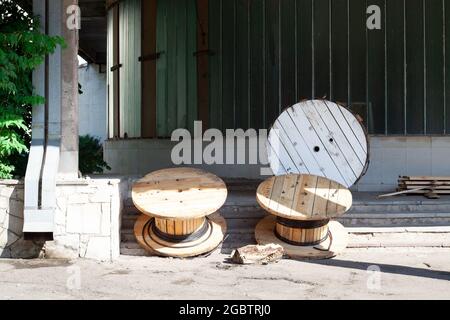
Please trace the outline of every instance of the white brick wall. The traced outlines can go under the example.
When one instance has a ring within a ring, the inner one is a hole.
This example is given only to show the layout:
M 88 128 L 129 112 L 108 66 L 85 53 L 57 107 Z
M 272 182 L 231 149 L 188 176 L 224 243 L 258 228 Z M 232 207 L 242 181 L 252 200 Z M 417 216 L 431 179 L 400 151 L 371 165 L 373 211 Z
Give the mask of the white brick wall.
M 123 198 L 127 196 L 126 180 L 116 179 L 90 179 L 66 183 L 57 186 L 57 208 L 55 216 L 55 224 L 54 241 L 49 241 L 41 244 L 23 240 L 22 230 L 23 226 L 23 185 L 19 182 L 0 182 L 0 257 L 29 258 L 40 256 L 48 258 L 66 258 L 70 259 L 80 257 L 106 261 L 112 260 L 120 255 L 120 223 Z

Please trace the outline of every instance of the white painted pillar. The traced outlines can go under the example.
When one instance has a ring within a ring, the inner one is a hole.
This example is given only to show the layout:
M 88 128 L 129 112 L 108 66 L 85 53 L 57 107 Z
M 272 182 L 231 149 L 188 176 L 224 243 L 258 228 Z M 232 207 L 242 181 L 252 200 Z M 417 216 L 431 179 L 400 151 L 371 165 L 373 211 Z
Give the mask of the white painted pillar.
M 45 97 L 46 105 L 33 106 L 32 145 L 25 180 L 25 192 L 24 225 L 23 230 L 27 238 L 51 239 L 54 228 L 54 218 L 56 207 L 56 189 L 57 179 L 74 180 L 78 178 L 78 62 L 77 58 L 78 50 L 78 32 L 76 28 L 69 29 L 67 22 L 70 14 L 67 10 L 69 6 L 78 4 L 78 0 L 33 0 L 34 13 L 41 17 L 41 29 L 52 36 L 61 36 L 66 40 L 67 48 L 57 47 L 54 53 L 47 57 L 46 63 L 37 68 L 33 74 L 33 83 L 38 94 Z

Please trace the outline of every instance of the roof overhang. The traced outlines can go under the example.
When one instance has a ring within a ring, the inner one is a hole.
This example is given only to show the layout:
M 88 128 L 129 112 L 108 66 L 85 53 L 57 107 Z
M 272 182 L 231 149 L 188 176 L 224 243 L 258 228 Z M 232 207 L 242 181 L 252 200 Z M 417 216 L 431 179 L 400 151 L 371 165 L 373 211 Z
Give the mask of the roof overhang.
M 81 28 L 79 32 L 79 53 L 84 59 L 90 63 L 102 64 L 106 64 L 107 38 L 107 17 L 106 4 L 105 0 L 79 0 L 79 4 L 81 11 Z
M 84 59 L 90 63 L 102 64 L 106 64 L 107 38 L 107 12 L 106 8 L 107 2 L 106 0 L 77 0 L 81 10 L 81 28 L 79 31 L 79 53 Z M 32 0 L 13 0 L 27 11 L 32 11 Z M 108 3 L 112 1 L 108 0 Z

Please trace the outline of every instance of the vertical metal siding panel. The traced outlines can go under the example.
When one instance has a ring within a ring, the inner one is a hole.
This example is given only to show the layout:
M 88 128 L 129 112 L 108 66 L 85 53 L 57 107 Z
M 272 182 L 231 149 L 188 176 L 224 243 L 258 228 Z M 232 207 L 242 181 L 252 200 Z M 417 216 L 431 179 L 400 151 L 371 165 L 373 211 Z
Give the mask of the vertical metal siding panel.
M 157 0 L 157 52 L 163 52 L 157 62 L 157 133 L 158 137 L 165 137 L 168 135 L 167 122 L 167 65 L 168 60 L 167 49 L 167 1 L 163 0 Z
M 126 122 L 124 115 L 123 109 L 128 107 L 128 104 L 126 100 L 127 86 L 128 80 L 126 76 L 127 75 L 128 65 L 126 62 L 126 57 L 127 50 L 125 50 L 126 42 L 126 18 L 125 14 L 128 3 L 124 1 L 119 3 L 119 46 L 120 50 L 119 57 L 119 61 L 122 66 L 119 70 L 120 85 L 119 94 L 120 101 L 119 104 L 119 126 L 119 137 L 123 137 L 124 129 L 124 125 Z
M 250 40 L 251 44 L 250 49 L 250 109 L 250 127 L 257 129 L 264 128 L 264 103 L 263 97 L 264 87 L 263 70 L 264 66 L 263 59 L 264 54 L 263 45 L 263 32 L 264 28 L 263 23 L 264 19 L 263 18 L 264 13 L 263 8 L 263 0 L 259 0 L 255 1 L 251 1 L 250 14 Z
M 132 136 L 132 132 L 133 104 L 134 98 L 132 92 L 132 80 L 133 82 L 132 73 L 133 67 L 131 59 L 134 50 L 133 45 L 134 45 L 132 40 L 134 36 L 133 37 L 132 30 L 133 32 L 132 17 L 132 0 L 126 0 L 126 7 L 125 14 L 126 18 L 125 33 L 125 42 L 123 43 L 125 50 L 126 54 L 124 58 L 124 63 L 127 67 L 126 68 L 126 91 L 124 92 L 126 104 L 122 106 L 122 113 L 124 120 L 122 133 L 130 137 Z
M 185 55 L 187 67 L 187 85 L 185 90 L 187 91 L 187 122 L 188 120 L 187 128 L 193 133 L 194 120 L 199 119 L 198 111 L 197 78 L 198 75 L 197 70 L 197 58 L 193 55 L 197 50 L 197 21 L 196 0 L 189 0 L 187 4 L 187 51 Z
M 222 122 L 223 130 L 234 128 L 235 120 L 234 116 L 235 108 L 235 50 L 235 25 L 234 21 L 235 17 L 235 12 L 234 8 L 235 4 L 235 0 L 223 0 L 222 7 L 223 13 L 222 58 L 222 88 L 223 92 L 222 97 Z
M 197 21 L 195 0 L 182 1 L 172 0 L 157 0 L 157 51 L 162 53 L 157 62 L 157 136 L 162 137 L 169 137 L 176 128 L 188 128 L 192 132 L 194 120 L 197 120 L 197 64 L 194 56 L 197 46 Z
M 265 37 L 266 41 L 265 63 L 266 77 L 265 81 L 266 101 L 266 127 L 270 127 L 279 115 L 280 111 L 279 83 L 280 79 L 279 74 L 280 63 L 279 48 L 279 24 L 280 24 L 278 12 L 279 12 L 279 0 L 266 0 L 266 10 L 265 14 L 266 20 L 266 33 Z
M 366 93 L 366 28 L 366 10 L 365 1 L 360 0 L 358 1 L 349 1 L 349 23 L 350 27 L 349 38 L 350 83 L 350 108 L 361 116 L 367 124 Z
M 298 94 L 300 100 L 313 98 L 312 94 L 313 90 L 312 85 L 312 60 L 313 62 L 312 53 L 312 0 L 297 0 L 297 18 L 298 30 L 297 34 L 298 36 L 297 45 L 298 51 L 296 56 L 298 60 L 297 63 L 298 68 L 297 71 Z
M 141 62 L 141 113 L 141 134 L 142 138 L 154 138 L 156 135 L 156 60 L 151 61 L 147 60 Z M 157 0 L 141 0 L 142 10 L 142 25 L 141 38 L 142 56 L 147 56 L 156 52 L 156 10 Z
M 141 79 L 141 63 L 139 62 L 139 58 L 141 55 L 141 0 L 135 0 L 133 4 L 133 22 L 134 26 L 133 30 L 134 40 L 134 49 L 132 58 L 133 68 L 133 95 L 135 99 L 134 101 L 133 108 L 134 115 L 133 120 L 133 128 L 132 137 L 141 137 L 141 110 L 142 106 L 141 101 L 141 88 L 142 84 Z
M 388 114 L 387 123 L 387 134 L 404 134 L 404 86 L 404 57 L 403 36 L 404 28 L 403 15 L 403 0 L 387 0 L 387 7 L 387 80 L 387 110 Z
M 445 20 L 444 18 L 445 26 L 445 82 L 445 86 L 446 108 L 446 133 L 450 135 L 450 4 L 448 1 L 444 2 L 445 8 Z
M 124 49 L 124 54 L 123 58 L 125 69 L 126 74 L 125 78 L 124 95 L 125 103 L 121 105 L 122 115 L 122 119 L 125 119 L 122 123 L 122 134 L 130 136 L 130 118 L 132 111 L 132 99 L 133 99 L 130 88 L 131 80 L 132 65 L 130 62 L 130 57 L 132 53 L 132 50 L 130 50 L 130 46 L 132 46 L 132 42 L 130 38 L 132 36 L 131 31 L 130 18 L 130 14 L 131 0 L 126 0 L 124 7 L 124 22 L 124 39 L 126 39 L 122 42 Z
M 427 0 L 425 9 L 426 15 L 426 67 L 426 83 L 427 101 L 426 120 L 427 134 L 444 134 L 444 82 L 443 31 L 443 19 L 442 12 L 443 8 L 442 1 L 438 0 Z
M 114 10 L 108 10 L 107 21 L 107 74 L 108 102 L 107 104 L 108 110 L 108 137 L 113 139 L 114 135 L 114 79 L 113 72 L 111 72 L 111 68 L 113 65 L 113 51 L 114 45 L 113 32 Z
M 176 83 L 176 97 L 176 127 L 181 128 L 187 128 L 187 103 L 188 105 L 187 96 L 187 52 L 186 52 L 188 40 L 188 33 L 187 26 L 188 28 L 187 13 L 187 4 L 190 0 L 188 1 L 177 1 L 175 11 L 174 21 L 172 22 L 176 28 L 175 44 L 177 49 L 175 53 L 175 71 L 174 75 Z M 170 128 L 172 130 L 176 129 L 175 126 Z
M 407 106 L 406 113 L 406 134 L 424 134 L 424 110 L 423 106 L 424 96 L 424 45 L 423 40 L 424 34 L 423 29 L 423 0 L 408 0 L 406 8 L 406 62 L 407 70 L 406 75 L 407 89 L 406 102 Z
M 141 137 L 142 129 L 142 123 L 141 119 L 142 115 L 142 95 L 141 90 L 142 84 L 142 80 L 141 63 L 139 62 L 139 58 L 142 52 L 142 40 L 141 35 L 142 31 L 141 14 L 142 0 L 138 0 L 135 6 L 135 12 L 136 20 L 135 24 L 138 31 L 136 34 L 136 39 L 137 47 L 135 53 L 135 71 L 137 82 L 135 88 L 135 94 L 137 98 L 136 105 L 136 114 L 135 119 L 136 123 L 135 136 Z
M 247 129 L 249 120 L 248 91 L 249 93 L 249 63 L 248 59 L 249 53 L 248 51 L 249 45 L 248 15 L 250 0 L 236 0 L 236 67 L 235 87 L 236 93 L 236 118 L 234 127 L 238 128 Z
M 177 95 L 178 91 L 177 84 L 177 52 L 180 48 L 177 42 L 177 13 L 179 6 L 176 0 L 164 0 L 168 2 L 167 13 L 167 49 L 166 53 L 167 57 L 167 128 L 168 132 L 165 134 L 169 136 L 172 130 L 176 127 L 177 115 Z
M 331 0 L 332 8 L 332 24 L 331 28 L 332 54 L 332 94 L 331 99 L 347 105 L 348 103 L 348 36 L 347 31 L 348 11 L 347 0 Z
M 120 137 L 125 137 L 125 135 L 130 138 L 140 137 L 141 119 L 141 96 L 140 92 L 141 84 L 141 78 L 140 65 L 138 59 L 140 55 L 141 42 L 140 37 L 140 31 L 141 27 L 140 20 L 140 0 L 127 0 L 120 3 L 119 15 L 120 31 L 119 41 L 120 43 L 120 62 L 123 66 L 120 69 Z
M 209 69 L 210 67 L 209 76 L 209 117 L 210 127 L 213 128 L 222 129 L 221 120 L 222 116 L 221 111 L 221 89 L 220 80 L 222 76 L 221 73 L 221 61 L 222 57 L 221 46 L 221 1 L 223 0 L 209 0 L 209 41 L 210 49 L 213 54 L 209 56 Z
M 313 18 L 314 24 L 314 81 L 315 86 L 314 90 L 316 98 L 330 97 L 330 84 L 329 77 L 330 73 L 329 40 L 329 4 L 328 0 L 314 0 L 314 14 Z
M 377 0 L 370 3 L 380 7 L 381 11 L 381 30 L 374 29 L 368 31 L 368 99 L 369 122 L 368 125 L 369 133 L 374 134 L 385 134 L 386 129 L 385 126 L 385 84 L 386 76 L 385 71 L 386 67 L 385 54 L 385 34 L 386 30 L 385 19 L 385 8 L 386 4 L 385 0 Z
M 296 55 L 296 45 L 295 19 L 295 0 L 285 0 L 280 1 L 281 9 L 281 59 L 282 63 L 281 68 L 281 108 L 284 109 L 296 103 L 296 74 L 296 61 L 295 63 Z

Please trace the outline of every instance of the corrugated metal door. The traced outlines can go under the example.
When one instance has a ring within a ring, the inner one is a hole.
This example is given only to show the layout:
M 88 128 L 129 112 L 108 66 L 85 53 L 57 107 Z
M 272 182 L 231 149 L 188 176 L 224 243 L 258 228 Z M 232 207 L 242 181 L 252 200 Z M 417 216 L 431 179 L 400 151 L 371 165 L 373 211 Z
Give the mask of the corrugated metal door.
M 197 60 L 194 54 L 197 47 L 197 39 L 196 0 L 157 0 L 157 50 L 160 54 L 157 64 L 157 136 L 162 137 L 168 137 L 176 128 L 188 128 L 192 131 L 194 122 L 197 118 Z
M 210 48 L 214 53 L 210 59 L 210 126 L 220 128 L 268 128 L 283 109 L 302 99 L 319 98 L 325 97 L 345 104 L 363 117 L 371 134 L 449 134 L 450 128 L 450 4 L 444 0 L 209 0 Z M 369 30 L 366 26 L 366 21 L 369 16 L 366 12 L 368 5 L 377 5 L 381 11 L 381 30 Z
M 119 53 L 119 60 L 121 65 L 120 72 L 120 137 L 136 138 L 141 136 L 141 65 L 139 61 L 141 54 L 141 0 L 129 0 L 125 1 L 121 1 L 119 5 L 119 42 L 120 46 Z
M 114 42 L 114 18 L 115 10 L 109 10 L 107 17 L 107 46 L 108 50 L 107 57 L 107 77 L 108 97 L 107 95 L 108 103 L 108 138 L 114 138 L 114 106 L 115 92 L 114 94 L 115 83 L 114 74 L 111 68 L 114 64 L 114 52 L 113 48 Z

